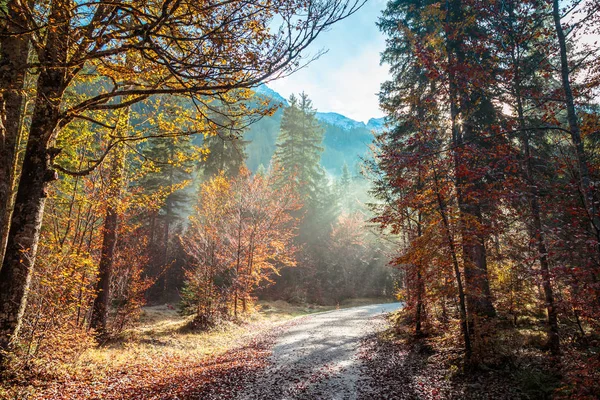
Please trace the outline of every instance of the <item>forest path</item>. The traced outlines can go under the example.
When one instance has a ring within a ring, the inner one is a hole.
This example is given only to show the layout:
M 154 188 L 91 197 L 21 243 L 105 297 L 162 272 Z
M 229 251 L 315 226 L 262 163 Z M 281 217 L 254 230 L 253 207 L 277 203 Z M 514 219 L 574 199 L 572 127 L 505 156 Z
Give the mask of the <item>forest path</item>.
M 402 307 L 400 302 L 356 307 L 315 314 L 300 318 L 277 337 L 270 360 L 270 365 L 260 373 L 257 380 L 238 394 L 237 400 L 289 400 L 293 399 L 328 400 L 348 400 L 357 399 L 359 390 L 364 393 L 370 385 L 369 378 L 361 373 L 359 354 L 361 340 L 385 325 L 380 323 L 386 313 L 394 311 Z

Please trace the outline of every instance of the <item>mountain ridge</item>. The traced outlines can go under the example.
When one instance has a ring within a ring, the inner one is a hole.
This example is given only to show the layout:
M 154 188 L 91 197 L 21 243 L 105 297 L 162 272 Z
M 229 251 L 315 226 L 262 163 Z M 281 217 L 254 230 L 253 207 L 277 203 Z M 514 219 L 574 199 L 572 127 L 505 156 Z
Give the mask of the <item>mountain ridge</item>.
M 363 128 L 379 132 L 383 130 L 384 124 L 384 117 L 376 118 L 370 118 L 366 124 L 362 121 L 358 121 L 337 112 L 316 112 L 315 116 L 319 121 L 328 123 L 328 124 L 339 127 L 345 130 L 350 130 L 358 128 Z M 289 106 L 289 102 L 280 94 L 265 84 L 261 84 L 255 89 L 255 93 L 267 98 L 272 103 L 278 103 L 285 107 Z
M 321 164 L 326 171 L 333 176 L 341 175 L 343 165 L 347 164 L 358 174 L 358 165 L 362 159 L 371 157 L 369 147 L 373 140 L 373 134 L 381 131 L 384 126 L 384 118 L 371 118 L 366 122 L 357 121 L 335 112 L 316 112 L 316 117 L 324 129 L 323 145 L 324 151 L 321 157 Z M 255 89 L 256 94 L 268 100 L 271 105 L 278 105 L 282 106 L 271 116 L 265 117 L 252 124 L 244 135 L 244 139 L 248 141 L 246 152 L 248 157 L 246 162 L 250 170 L 255 171 L 262 165 L 267 168 L 270 163 L 275 150 L 280 131 L 281 120 L 284 109 L 290 105 L 280 94 L 263 84 Z

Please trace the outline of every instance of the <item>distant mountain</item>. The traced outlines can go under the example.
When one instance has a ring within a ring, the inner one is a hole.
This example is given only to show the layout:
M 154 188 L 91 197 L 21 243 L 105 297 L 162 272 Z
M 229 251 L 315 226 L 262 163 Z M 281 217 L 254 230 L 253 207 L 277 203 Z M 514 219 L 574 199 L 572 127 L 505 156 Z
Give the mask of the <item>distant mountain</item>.
M 365 123 L 357 121 L 334 112 L 323 113 L 317 112 L 315 117 L 320 121 L 324 122 L 331 125 L 339 127 L 345 130 L 349 130 L 359 128 L 365 128 Z
M 264 84 L 262 84 L 255 89 L 255 93 L 259 95 L 264 98 L 270 99 L 272 103 L 279 103 L 286 107 L 290 105 L 287 100 L 281 96 L 281 95 Z
M 384 125 L 384 118 L 371 118 L 366 125 L 362 122 L 354 120 L 338 113 L 333 112 L 323 113 L 317 112 L 316 115 L 317 119 L 328 124 L 339 127 L 345 130 L 360 129 L 362 128 L 379 132 L 383 129 Z
M 331 112 L 323 113 L 317 112 L 316 117 L 322 124 L 325 130 L 323 145 L 325 149 L 321 159 L 322 166 L 332 175 L 339 176 L 345 162 L 352 170 L 356 170 L 361 158 L 369 157 L 369 146 L 373 139 L 373 131 L 380 132 L 384 126 L 384 118 L 372 118 L 366 123 L 354 120 L 338 113 Z M 268 167 L 275 150 L 284 108 L 290 104 L 278 93 L 265 85 L 261 85 L 254 90 L 258 96 L 269 99 L 273 103 L 281 103 L 281 108 L 272 116 L 263 118 L 251 125 L 249 129 L 244 136 L 244 139 L 250 142 L 247 147 L 247 165 L 252 171 L 256 171 L 261 164 Z
M 369 129 L 377 132 L 381 132 L 384 128 L 385 122 L 385 120 L 382 116 L 382 118 L 370 118 L 366 126 L 368 130 Z

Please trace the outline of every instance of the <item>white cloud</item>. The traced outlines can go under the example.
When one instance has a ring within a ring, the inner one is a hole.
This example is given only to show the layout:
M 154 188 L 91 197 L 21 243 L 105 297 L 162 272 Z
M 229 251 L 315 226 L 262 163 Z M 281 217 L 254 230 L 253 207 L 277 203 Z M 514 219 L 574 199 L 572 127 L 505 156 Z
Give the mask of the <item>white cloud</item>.
M 322 112 L 336 112 L 359 121 L 366 121 L 370 118 L 383 116 L 379 109 L 377 93 L 381 83 L 389 77 L 387 68 L 379 65 L 379 52 L 374 49 L 366 49 L 351 58 L 344 60 L 343 64 L 324 65 L 317 62 L 289 77 L 272 82 L 268 85 L 286 98 L 293 93 L 306 92 L 312 100 L 315 107 Z M 322 68 L 320 73 L 312 69 Z
M 309 50 L 313 53 L 324 48 L 330 51 L 303 69 L 288 77 L 269 83 L 269 86 L 285 97 L 303 91 L 307 93 L 312 100 L 315 108 L 322 112 L 337 112 L 353 119 L 366 122 L 370 118 L 384 115 L 379 109 L 377 93 L 382 82 L 388 78 L 388 68 L 379 65 L 381 52 L 384 48 L 384 38 L 375 25 L 384 3 L 380 0 L 371 0 L 356 14 L 334 26 L 330 31 L 322 34 Z

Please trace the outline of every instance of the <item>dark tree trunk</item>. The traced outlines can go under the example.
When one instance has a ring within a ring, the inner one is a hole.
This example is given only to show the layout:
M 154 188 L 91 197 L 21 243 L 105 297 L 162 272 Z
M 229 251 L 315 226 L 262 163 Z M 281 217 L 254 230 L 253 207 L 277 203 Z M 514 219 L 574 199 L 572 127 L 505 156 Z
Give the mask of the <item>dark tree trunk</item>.
M 103 240 L 100 260 L 98 270 L 98 280 L 95 288 L 96 296 L 94 301 L 90 323 L 91 328 L 95 329 L 98 337 L 101 338 L 106 335 L 107 322 L 110 303 L 110 280 L 111 280 L 115 249 L 117 241 L 118 213 L 115 207 L 109 206 L 107 209 L 103 230 Z
M 2 354 L 11 350 L 11 346 L 18 335 L 27 300 L 27 295 L 34 265 L 45 203 L 47 195 L 46 190 L 49 182 L 56 179 L 56 172 L 51 169 L 54 156 L 58 153 L 50 145 L 58 123 L 62 96 L 68 83 L 66 68 L 43 68 L 39 74 L 36 100 L 19 183 L 2 267 L 0 271 L 0 364 L 3 364 Z M 67 55 L 67 41 L 63 39 L 68 33 L 68 24 L 55 24 L 55 29 L 49 31 L 43 61 L 51 65 L 64 65 Z M 68 7 L 61 1 L 57 0 L 52 5 L 50 18 L 56 21 L 67 21 L 66 11 Z
M 467 306 L 470 320 L 470 328 L 475 329 L 474 321 L 495 316 L 495 309 L 492 302 L 487 269 L 487 258 L 484 235 L 481 231 L 482 215 L 481 207 L 477 199 L 477 194 L 472 192 L 476 187 L 476 183 L 462 172 L 468 168 L 468 162 L 463 155 L 465 143 L 475 142 L 475 134 L 469 120 L 469 115 L 473 105 L 470 101 L 467 89 L 460 84 L 465 82 L 466 77 L 457 75 L 457 71 L 465 71 L 466 59 L 458 34 L 451 31 L 458 24 L 463 22 L 462 4 L 460 0 L 454 0 L 449 4 L 448 17 L 448 27 L 450 31 L 447 46 L 449 59 L 449 75 L 452 128 L 452 140 L 456 179 L 456 187 L 459 210 L 461 215 L 460 223 L 461 229 Z M 465 122 L 460 130 L 457 124 L 459 113 Z
M 12 205 L 12 200 L 14 193 L 13 188 L 15 177 L 15 163 L 21 125 L 23 105 L 23 93 L 28 55 L 29 35 L 24 34 L 18 35 L 19 30 L 18 26 L 22 19 L 22 13 L 13 0 L 6 5 L 8 21 L 0 29 L 0 266 L 1 266 L 8 234 Z
M 164 231 L 163 233 L 164 239 L 164 247 L 163 262 L 164 268 L 163 272 L 161 285 L 162 295 L 163 301 L 168 301 L 168 288 L 169 280 L 168 280 L 171 263 L 169 257 L 169 240 L 170 236 L 171 214 L 171 204 L 169 199 L 167 199 L 165 205 L 165 222 L 163 227 Z
M 446 204 L 440 193 L 440 188 L 436 169 L 432 161 L 431 163 L 434 176 L 437 204 L 438 202 L 438 208 L 442 221 L 446 238 L 451 256 L 458 292 L 459 302 L 459 310 L 461 329 L 465 346 L 465 359 L 469 364 L 470 362 L 472 354 L 472 349 L 468 324 L 468 318 L 466 306 L 465 295 L 457 252 L 453 236 L 451 231 L 446 209 Z
M 416 296 L 415 324 L 415 334 L 417 337 L 422 335 L 422 322 L 424 315 L 424 298 L 425 286 L 422 274 L 422 265 L 418 264 L 420 265 L 415 265 L 416 273 L 416 280 L 415 284 Z M 421 212 L 418 212 L 417 221 L 417 237 L 422 237 L 422 216 Z M 421 187 L 421 180 L 419 175 L 418 186 Z
M 164 245 L 162 257 L 162 262 L 163 268 L 157 285 L 162 299 L 166 303 L 169 299 L 169 277 L 172 265 L 172 261 L 170 254 L 169 241 L 170 243 L 171 226 L 173 222 L 173 198 L 169 195 L 165 201 L 165 212 L 163 230 L 163 235 Z M 168 182 L 169 187 L 173 187 L 175 183 L 174 166 L 170 166 Z M 173 159 L 175 152 L 175 144 L 171 143 L 169 146 L 169 159 Z
M 554 356 L 560 354 L 560 343 L 558 321 L 550 273 L 550 263 L 549 263 L 545 237 L 543 230 L 538 190 L 535 181 L 535 177 L 529 138 L 530 131 L 526 129 L 526 123 L 524 113 L 523 102 L 521 92 L 521 74 L 520 63 L 514 50 L 511 54 L 514 67 L 514 84 L 515 96 L 517 103 L 517 111 L 525 160 L 524 161 L 525 178 L 527 182 L 530 200 L 530 205 L 533 222 L 533 237 L 538 249 L 538 257 L 542 274 L 542 279 L 548 322 L 548 346 Z
M 600 218 L 594 198 L 594 190 L 592 182 L 590 178 L 587 157 L 585 153 L 574 103 L 574 99 L 570 81 L 570 68 L 568 62 L 566 39 L 561 23 L 560 9 L 558 0 L 553 0 L 553 15 L 557 37 L 560 49 L 561 73 L 562 84 L 564 93 L 567 110 L 567 117 L 572 141 L 575 148 L 579 170 L 580 180 L 580 184 L 592 230 L 597 240 L 597 251 L 600 252 Z
M 459 208 L 461 212 L 461 221 L 463 240 L 463 251 L 465 282 L 467 290 L 467 306 L 470 312 L 472 318 L 482 319 L 495 316 L 496 312 L 492 302 L 487 267 L 487 255 L 483 236 L 477 227 L 473 227 L 474 221 L 477 225 L 481 224 L 482 218 L 480 206 L 469 201 L 465 200 L 469 195 L 459 197 Z
M 109 181 L 109 197 L 103 231 L 103 240 L 98 273 L 98 279 L 95 290 L 96 294 L 91 315 L 90 326 L 96 331 L 98 338 L 104 338 L 107 333 L 107 323 L 110 306 L 110 286 L 114 261 L 114 256 L 118 238 L 118 208 L 120 199 L 124 162 L 124 155 L 121 149 L 115 149 L 113 155 Z
M 554 355 L 560 354 L 560 342 L 558 321 L 556 308 L 551 280 L 549 263 L 548 258 L 548 254 L 542 229 L 539 204 L 537 198 L 537 193 L 532 193 L 531 207 L 534 221 L 535 237 L 538 248 L 539 258 L 542 275 L 543 286 L 545 298 L 545 304 L 547 309 L 548 327 L 548 344 L 549 348 Z
M 44 95 L 55 90 L 43 90 L 45 85 L 40 85 L 41 90 L 37 100 L 36 109 L 33 120 L 23 164 L 21 177 L 15 201 L 14 209 L 2 268 L 0 272 L 0 351 L 9 349 L 10 344 L 18 334 L 22 316 L 26 307 L 28 289 L 35 260 L 46 196 L 47 183 L 55 179 L 55 172 L 51 170 L 52 154 L 47 147 L 48 132 L 52 132 L 58 117 L 58 105 L 51 104 Z M 45 81 L 51 74 L 43 73 L 40 79 L 41 83 L 50 83 Z
M 548 322 L 548 346 L 554 356 L 560 354 L 560 343 L 557 313 L 551 280 L 550 267 L 545 237 L 543 230 L 539 200 L 539 196 L 536 185 L 534 181 L 533 167 L 531 161 L 531 154 L 527 131 L 523 131 L 523 143 L 525 152 L 526 176 L 529 190 L 530 204 L 533 222 L 533 238 L 537 246 L 538 256 L 542 277 L 542 286 L 543 286 Z M 518 108 L 523 109 L 518 99 Z M 521 125 L 524 129 L 523 119 Z M 522 117 L 522 111 L 518 112 Z
M 422 275 L 420 266 L 414 266 L 417 270 L 416 277 L 416 299 L 415 322 L 415 335 L 418 337 L 423 334 L 422 329 L 423 310 L 424 306 L 423 301 L 424 287 L 424 283 Z

